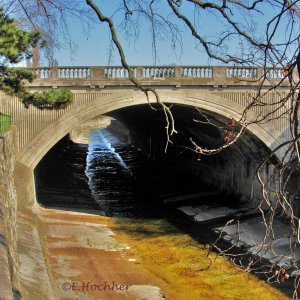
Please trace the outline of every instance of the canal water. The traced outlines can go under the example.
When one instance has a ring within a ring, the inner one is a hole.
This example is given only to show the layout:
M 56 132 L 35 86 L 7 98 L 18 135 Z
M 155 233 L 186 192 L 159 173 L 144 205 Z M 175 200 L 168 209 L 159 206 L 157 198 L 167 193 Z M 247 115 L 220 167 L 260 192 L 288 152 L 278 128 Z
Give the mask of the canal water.
M 175 169 L 163 159 L 156 161 L 149 160 L 139 151 L 120 139 L 111 134 L 108 129 L 92 131 L 89 145 L 79 144 L 69 142 L 65 139 L 56 145 L 42 160 L 35 172 L 38 202 L 47 207 L 64 208 L 78 210 L 96 210 L 101 215 L 143 218 L 156 218 L 165 216 L 174 204 L 165 203 L 167 199 L 179 197 L 188 194 L 192 195 L 209 189 L 199 183 L 198 178 Z
M 89 145 L 72 143 L 66 138 L 59 142 L 42 160 L 35 171 L 37 197 L 40 204 L 50 208 L 89 212 L 109 216 L 115 216 L 135 218 L 166 218 L 177 227 L 179 231 L 188 233 L 200 243 L 205 244 L 214 242 L 219 235 L 212 229 L 225 224 L 225 219 L 212 218 L 214 224 L 201 224 L 192 222 L 180 209 L 192 206 L 205 206 L 216 207 L 215 211 L 225 203 L 233 205 L 230 209 L 237 209 L 236 203 L 231 196 L 219 195 L 202 184 L 197 177 L 180 171 L 163 159 L 153 161 L 144 156 L 139 150 L 132 147 L 125 141 L 113 135 L 107 129 L 92 131 Z M 289 283 L 282 285 L 275 285 L 287 294 L 291 294 L 292 288 Z M 223 248 L 229 248 L 231 244 L 225 241 L 221 241 Z

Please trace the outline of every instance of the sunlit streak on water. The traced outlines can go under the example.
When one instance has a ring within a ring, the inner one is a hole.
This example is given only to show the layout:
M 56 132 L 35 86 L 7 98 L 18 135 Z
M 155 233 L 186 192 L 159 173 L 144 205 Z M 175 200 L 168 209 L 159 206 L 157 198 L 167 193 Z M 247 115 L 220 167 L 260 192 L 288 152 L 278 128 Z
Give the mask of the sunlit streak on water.
M 106 132 L 97 130 L 91 133 L 85 173 L 88 179 L 90 189 L 93 196 L 102 209 L 108 214 L 113 211 L 118 213 L 125 209 L 120 204 L 124 203 L 126 207 L 131 206 L 135 198 L 135 194 L 133 190 L 134 182 L 131 172 L 120 156 L 112 146 L 111 142 L 119 142 Z

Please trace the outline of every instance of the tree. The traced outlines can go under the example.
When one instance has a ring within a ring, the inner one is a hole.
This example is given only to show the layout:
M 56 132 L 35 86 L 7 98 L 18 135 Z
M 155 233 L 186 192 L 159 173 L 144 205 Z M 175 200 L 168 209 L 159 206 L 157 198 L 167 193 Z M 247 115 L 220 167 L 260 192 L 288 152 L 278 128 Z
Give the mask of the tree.
M 5 15 L 2 8 L 0 8 L 0 89 L 8 94 L 18 96 L 23 103 L 27 106 L 31 104 L 37 107 L 44 108 L 57 108 L 67 104 L 72 99 L 72 95 L 70 91 L 63 89 L 38 93 L 28 93 L 25 81 L 31 82 L 35 77 L 32 70 L 21 68 L 13 68 L 9 66 L 18 63 L 24 58 L 30 58 L 32 54 L 32 48 L 34 48 L 40 39 L 40 34 L 36 31 L 26 31 L 19 28 L 13 20 Z
M 34 47 L 38 41 L 40 35 L 36 32 L 26 32 L 17 27 L 13 20 L 5 16 L 2 9 L 0 7 L 0 30 L 1 34 L 0 53 L 1 57 L 0 76 L 1 79 L 0 84 L 0 89 L 4 91 L 9 94 L 23 95 L 25 91 L 25 87 L 22 81 L 25 80 L 32 81 L 34 77 L 32 72 L 28 70 L 22 69 L 13 69 L 7 66 L 8 63 L 12 64 L 20 62 L 24 56 L 29 58 L 31 54 L 31 47 Z

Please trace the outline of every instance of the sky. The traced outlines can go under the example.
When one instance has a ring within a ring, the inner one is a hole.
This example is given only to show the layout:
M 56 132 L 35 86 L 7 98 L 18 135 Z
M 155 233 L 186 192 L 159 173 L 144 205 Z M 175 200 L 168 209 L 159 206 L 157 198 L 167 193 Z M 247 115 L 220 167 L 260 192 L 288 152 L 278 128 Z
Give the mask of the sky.
M 130 65 L 173 65 L 217 65 L 222 63 L 209 59 L 194 37 L 193 38 L 190 31 L 181 21 L 171 17 L 171 11 L 165 0 L 156 0 L 154 7 L 157 12 L 180 27 L 182 39 L 182 51 L 178 42 L 175 43 L 176 51 L 173 50 L 169 40 L 164 36 L 157 40 L 158 57 L 155 63 L 152 51 L 152 45 L 151 32 L 149 26 L 145 21 L 145 19 L 141 19 L 137 27 L 139 31 L 138 39 L 131 38 L 129 42 L 124 33 L 124 28 L 117 27 L 118 36 L 124 48 L 127 60 Z M 76 50 L 71 54 L 68 45 L 63 42 L 62 36 L 59 36 L 62 47 L 55 52 L 55 56 L 60 66 L 83 66 L 106 65 L 120 65 L 120 59 L 117 51 L 113 51 L 112 59 L 109 59 L 110 37 L 107 24 L 101 24 L 96 20 L 90 24 L 92 28 L 87 28 L 83 26 L 79 19 L 72 17 L 68 19 L 67 24 L 72 40 L 76 46 Z M 198 29 L 203 32 L 205 37 L 211 37 L 218 38 L 220 34 L 226 30 L 227 23 L 220 21 L 220 15 L 207 10 L 195 14 L 194 6 L 183 0 L 180 10 L 189 17 L 192 22 L 196 22 Z M 232 18 L 250 28 L 256 27 L 256 32 L 258 36 L 263 36 L 263 30 L 261 29 L 272 16 L 276 10 L 272 5 L 268 7 L 262 4 L 261 9 L 261 13 L 255 13 L 255 18 L 249 13 L 245 13 L 241 9 L 234 11 L 230 14 Z M 106 16 L 112 17 L 118 26 L 125 12 L 119 11 L 115 12 L 119 6 L 120 0 L 112 0 L 106 1 L 95 0 Z M 229 44 L 232 53 L 240 51 L 242 47 L 238 40 L 233 37 Z M 280 36 L 284 36 L 286 28 L 283 21 L 279 30 Z M 149 0 L 140 0 L 137 2 L 149 4 Z M 47 65 L 47 61 L 43 58 L 40 65 Z
M 57 52 L 56 55 L 60 65 L 109 65 L 110 36 L 107 24 L 94 24 L 92 29 L 87 32 L 77 20 L 73 20 L 70 24 L 70 32 L 74 41 L 77 46 L 76 52 L 71 57 L 68 47 Z M 181 51 L 179 43 L 176 43 L 177 50 L 173 51 L 169 41 L 163 38 L 158 40 L 158 55 L 157 64 L 162 65 L 178 64 L 183 65 L 207 64 L 208 60 L 203 51 L 196 50 L 197 44 L 187 28 L 181 28 L 182 32 L 184 51 Z M 154 61 L 152 53 L 152 44 L 151 33 L 148 26 L 142 23 L 139 27 L 140 32 L 137 40 L 131 39 L 129 43 L 125 37 L 123 31 L 119 30 L 118 35 L 123 45 L 128 62 L 132 65 L 153 65 Z M 106 14 L 110 16 L 116 8 L 119 1 L 113 0 L 109 2 L 103 1 L 104 5 L 100 4 Z M 117 51 L 113 51 L 113 56 L 110 65 L 120 65 L 120 60 Z M 163 13 L 167 16 L 170 12 L 163 6 Z M 117 16 L 115 18 L 117 24 L 121 18 Z

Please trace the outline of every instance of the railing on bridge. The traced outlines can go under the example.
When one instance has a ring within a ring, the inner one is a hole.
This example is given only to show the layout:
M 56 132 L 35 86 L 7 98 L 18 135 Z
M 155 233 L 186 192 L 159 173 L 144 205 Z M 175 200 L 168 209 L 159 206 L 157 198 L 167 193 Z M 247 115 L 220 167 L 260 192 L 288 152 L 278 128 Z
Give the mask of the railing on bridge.
M 142 79 L 176 78 L 186 78 L 190 79 L 205 78 L 235 78 L 258 79 L 264 74 L 270 79 L 279 79 L 284 77 L 282 68 L 267 68 L 265 69 L 257 67 L 217 66 L 134 66 L 130 68 L 134 77 Z M 129 77 L 128 71 L 121 66 L 98 66 L 70 67 L 65 66 L 63 67 L 41 67 L 35 69 L 37 79 L 83 79 L 96 78 L 119 79 L 125 79 Z
M 9 115 L 0 113 L 0 136 L 4 134 L 5 133 L 10 130 L 11 121 L 11 117 Z

